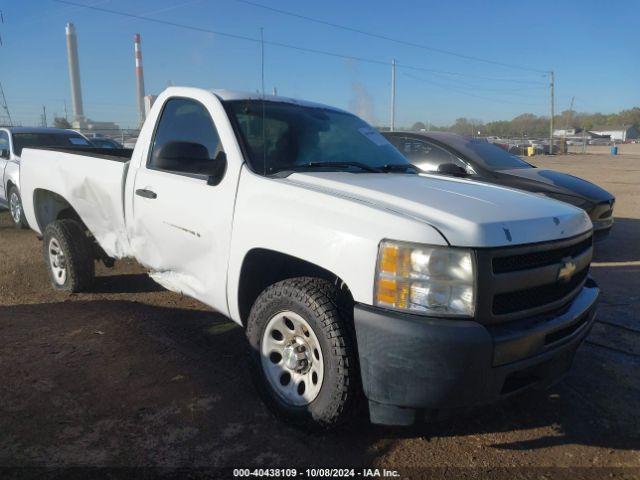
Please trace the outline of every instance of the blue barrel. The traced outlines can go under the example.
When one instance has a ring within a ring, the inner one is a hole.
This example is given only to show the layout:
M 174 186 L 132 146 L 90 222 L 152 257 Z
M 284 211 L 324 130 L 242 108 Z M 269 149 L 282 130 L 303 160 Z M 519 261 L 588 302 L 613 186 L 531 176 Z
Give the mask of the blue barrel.
M 616 146 L 612 146 L 610 150 L 612 156 L 613 155 L 617 155 L 618 153 L 618 147 Z

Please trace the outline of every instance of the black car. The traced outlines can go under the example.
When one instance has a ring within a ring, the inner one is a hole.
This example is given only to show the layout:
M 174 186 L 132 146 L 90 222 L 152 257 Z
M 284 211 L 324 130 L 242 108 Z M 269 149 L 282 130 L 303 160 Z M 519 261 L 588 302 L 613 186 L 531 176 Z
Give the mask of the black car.
M 613 213 L 615 198 L 612 194 L 592 183 L 571 175 L 546 169 L 540 169 L 484 139 L 471 138 L 448 132 L 383 132 L 384 136 L 415 165 L 425 171 L 470 178 L 477 180 L 519 189 L 544 195 L 584 209 L 589 215 L 594 226 L 594 236 L 597 240 L 608 234 L 614 222 Z

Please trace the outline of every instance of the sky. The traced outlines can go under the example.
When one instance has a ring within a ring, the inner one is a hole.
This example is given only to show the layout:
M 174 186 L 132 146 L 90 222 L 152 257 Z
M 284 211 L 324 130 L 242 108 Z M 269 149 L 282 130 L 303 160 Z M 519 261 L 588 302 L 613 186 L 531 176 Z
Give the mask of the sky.
M 261 89 L 261 43 L 217 34 L 210 31 L 257 39 L 264 34 L 264 82 L 267 93 L 276 87 L 279 94 L 328 104 L 352 111 L 378 126 L 390 125 L 391 60 L 396 59 L 396 126 L 410 126 L 417 121 L 445 126 L 462 117 L 488 121 L 511 118 L 525 112 L 548 116 L 550 107 L 548 70 L 556 72 L 556 111 L 568 110 L 571 98 L 575 97 L 574 109 L 583 112 L 614 112 L 640 105 L 640 57 L 637 52 L 638 1 L 623 1 L 605 4 L 599 1 L 521 0 L 408 1 L 404 2 L 375 1 L 207 0 L 72 0 L 81 4 L 185 25 L 199 30 L 182 28 L 46 0 L 0 0 L 4 22 L 0 25 L 0 78 L 13 119 L 25 125 L 40 125 L 43 105 L 49 119 L 71 113 L 64 24 L 74 22 L 78 37 L 81 80 L 85 115 L 93 120 L 113 121 L 126 128 L 137 123 L 133 44 L 133 34 L 141 33 L 146 93 L 157 94 L 169 85 L 253 91 Z M 369 33 L 376 37 L 261 8 L 253 3 Z M 336 56 L 287 48 L 270 42 L 340 55 Z M 463 57 L 477 57 L 488 62 Z

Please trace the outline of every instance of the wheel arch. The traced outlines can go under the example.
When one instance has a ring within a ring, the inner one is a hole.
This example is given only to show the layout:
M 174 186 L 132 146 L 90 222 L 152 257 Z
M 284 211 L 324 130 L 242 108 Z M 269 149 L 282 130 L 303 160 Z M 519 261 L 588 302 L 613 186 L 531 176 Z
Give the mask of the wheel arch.
M 10 188 L 15 187 L 20 195 L 20 185 L 19 164 L 9 160 L 5 167 L 4 174 L 4 182 L 5 191 L 7 195 Z
M 62 196 L 54 192 L 43 189 L 36 189 L 33 193 L 33 209 L 40 232 L 44 232 L 45 228 L 51 223 L 57 220 L 66 219 L 72 219 L 78 222 L 86 229 L 84 224 L 79 215 L 69 202 Z
M 349 302 L 353 302 L 353 297 L 347 284 L 336 274 L 314 263 L 280 252 L 263 248 L 255 248 L 247 252 L 243 260 L 238 285 L 237 296 L 238 308 L 242 325 L 245 325 L 252 307 L 255 301 L 262 291 L 270 285 L 286 279 L 298 277 L 312 277 L 324 279 L 336 285 L 343 293 Z

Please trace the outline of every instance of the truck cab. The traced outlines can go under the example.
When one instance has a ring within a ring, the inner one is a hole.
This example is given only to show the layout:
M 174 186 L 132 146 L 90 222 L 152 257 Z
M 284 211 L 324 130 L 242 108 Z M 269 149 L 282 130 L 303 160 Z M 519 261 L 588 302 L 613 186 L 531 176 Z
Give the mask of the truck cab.
M 382 136 L 358 117 L 336 108 L 299 100 L 226 91 L 171 87 L 158 97 L 143 127 L 133 152 L 76 151 L 67 149 L 25 150 L 22 165 L 24 208 L 29 225 L 43 237 L 43 247 L 53 288 L 69 291 L 90 290 L 96 260 L 132 257 L 148 269 L 152 278 L 168 289 L 194 297 L 245 328 L 250 367 L 258 392 L 276 415 L 294 424 L 324 429 L 346 422 L 364 397 L 373 423 L 410 424 L 423 419 L 428 412 L 461 408 L 487 403 L 557 381 L 567 372 L 575 351 L 592 326 L 600 290 L 587 275 L 592 255 L 592 225 L 584 210 L 531 194 L 470 180 L 420 172 Z

